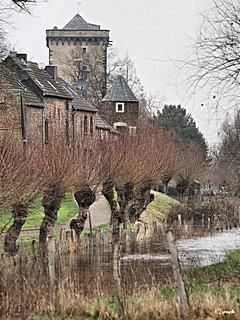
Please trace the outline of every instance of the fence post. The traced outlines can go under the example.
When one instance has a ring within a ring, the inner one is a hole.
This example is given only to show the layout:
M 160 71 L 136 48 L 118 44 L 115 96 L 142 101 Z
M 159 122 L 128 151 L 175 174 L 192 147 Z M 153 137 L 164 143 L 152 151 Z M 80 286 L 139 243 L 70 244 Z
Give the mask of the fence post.
M 180 227 L 182 224 L 182 218 L 181 214 L 178 214 L 178 223 Z
M 114 240 L 113 245 L 113 279 L 115 298 L 117 303 L 118 315 L 120 317 L 124 315 L 124 310 L 122 298 L 121 276 L 120 257 L 121 246 L 121 242 L 118 240 L 119 241 Z
M 205 217 L 203 213 L 202 215 L 202 226 L 204 229 L 205 224 L 204 226 L 205 222 Z
M 90 208 L 88 211 L 89 225 L 90 233 L 91 239 L 93 237 L 92 224 L 91 215 Z
M 53 237 L 51 235 L 48 239 L 47 247 L 48 251 L 48 264 L 50 283 L 50 289 L 51 301 L 54 308 L 55 309 L 56 309 L 57 295 L 56 279 L 55 266 L 55 241 Z
M 174 279 L 176 284 L 177 293 L 180 301 L 180 310 L 183 315 L 187 314 L 189 310 L 189 302 L 188 298 L 183 279 L 181 273 L 181 269 L 178 256 L 177 249 L 172 231 L 168 230 L 167 233 L 167 238 L 170 252 Z
M 209 216 L 208 218 L 208 229 L 210 229 L 211 224 L 211 220 Z

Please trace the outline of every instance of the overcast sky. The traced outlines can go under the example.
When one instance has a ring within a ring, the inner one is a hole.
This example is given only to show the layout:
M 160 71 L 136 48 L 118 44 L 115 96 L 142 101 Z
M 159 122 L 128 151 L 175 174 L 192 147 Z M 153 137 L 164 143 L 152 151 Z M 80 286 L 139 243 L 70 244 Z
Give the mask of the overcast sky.
M 203 94 L 190 100 L 184 98 L 186 93 L 183 87 L 176 87 L 176 79 L 179 71 L 171 60 L 183 59 L 191 53 L 191 38 L 195 37 L 201 20 L 199 15 L 209 4 L 210 0 L 90 0 L 48 0 L 47 3 L 40 4 L 32 10 L 32 16 L 25 14 L 17 14 L 12 18 L 15 27 L 9 29 L 9 39 L 17 51 L 26 52 L 30 58 L 39 63 L 48 64 L 48 50 L 46 46 L 45 31 L 54 27 L 63 28 L 77 12 L 88 22 L 100 24 L 103 29 L 109 29 L 111 38 L 121 57 L 127 54 L 134 60 L 138 74 L 147 90 L 153 92 L 158 92 L 166 98 L 164 102 L 174 104 L 182 104 L 193 116 L 197 124 L 210 144 L 217 142 L 217 133 L 220 127 L 220 120 L 224 115 L 213 112 L 214 106 L 205 104 L 206 98 Z

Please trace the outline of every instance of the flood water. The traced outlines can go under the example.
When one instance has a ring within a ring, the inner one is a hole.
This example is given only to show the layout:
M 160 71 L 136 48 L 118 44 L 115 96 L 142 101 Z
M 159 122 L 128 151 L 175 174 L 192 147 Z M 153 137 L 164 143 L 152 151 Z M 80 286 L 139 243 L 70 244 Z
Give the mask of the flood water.
M 188 238 L 177 240 L 176 242 L 180 261 L 183 267 L 194 266 L 206 266 L 223 260 L 226 254 L 229 252 L 240 248 L 240 229 L 232 229 L 230 230 L 226 230 L 222 232 L 216 232 L 207 236 Z M 133 260 L 142 260 L 142 264 L 146 261 L 157 261 L 161 264 L 166 265 L 170 264 L 170 257 L 168 253 L 166 240 L 162 238 L 157 239 L 151 239 L 143 244 L 140 243 L 137 248 L 137 252 L 133 252 L 130 254 L 125 253 L 122 259 L 125 262 Z
M 154 286 L 160 286 L 164 284 L 172 283 L 172 271 L 169 252 L 166 240 L 162 235 L 155 235 L 153 237 L 144 241 L 133 241 L 129 249 L 123 244 L 121 262 L 121 270 L 123 285 L 126 292 L 130 293 L 138 289 Z M 240 248 L 240 229 L 233 229 L 217 233 L 207 236 L 176 240 L 180 261 L 184 269 L 191 267 L 207 265 L 221 261 L 228 252 Z M 73 258 L 76 264 L 74 268 L 78 275 L 78 282 L 81 278 L 85 293 L 90 295 L 95 291 L 97 282 L 97 287 L 101 288 L 101 292 L 112 293 L 112 287 L 111 281 L 112 273 L 112 253 L 108 246 L 92 248 L 92 254 L 81 254 L 77 259 Z
M 57 285 L 59 292 L 67 292 L 67 296 L 76 295 L 77 297 L 92 298 L 103 296 L 112 296 L 114 292 L 112 261 L 112 247 L 107 238 L 105 242 L 104 237 L 95 241 L 90 241 L 75 250 L 65 250 L 61 251 L 61 242 L 56 243 L 56 252 L 54 256 L 54 272 Z M 130 246 L 123 243 L 121 258 L 121 278 L 123 293 L 128 294 L 144 289 L 166 285 L 174 286 L 172 271 L 167 243 L 165 238 L 161 232 L 157 232 L 150 238 L 140 241 L 132 240 Z M 14 301 L 7 306 L 11 312 L 19 312 L 19 310 L 29 310 L 29 301 L 31 301 L 31 307 L 33 311 L 37 307 L 39 299 L 45 294 L 47 300 L 51 291 L 51 282 L 48 274 L 45 270 L 46 262 L 30 257 L 24 256 L 19 263 L 12 264 L 7 268 L 2 269 L 2 279 L 0 275 L 0 281 L 3 285 L 2 295 L 6 297 L 1 301 Z M 206 265 L 216 262 L 221 261 L 228 252 L 240 248 L 240 229 L 234 229 L 202 237 L 196 237 L 177 240 L 177 246 L 181 263 L 184 268 Z M 21 295 L 16 298 L 14 292 L 21 292 Z M 21 277 L 16 277 L 16 275 L 21 275 Z

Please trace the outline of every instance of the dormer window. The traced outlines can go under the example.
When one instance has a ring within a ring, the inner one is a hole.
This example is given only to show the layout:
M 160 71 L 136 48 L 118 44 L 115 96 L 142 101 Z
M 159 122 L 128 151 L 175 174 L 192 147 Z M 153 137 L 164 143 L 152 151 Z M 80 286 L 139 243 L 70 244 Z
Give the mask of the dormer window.
M 119 113 L 124 113 L 124 103 L 116 103 L 116 112 Z

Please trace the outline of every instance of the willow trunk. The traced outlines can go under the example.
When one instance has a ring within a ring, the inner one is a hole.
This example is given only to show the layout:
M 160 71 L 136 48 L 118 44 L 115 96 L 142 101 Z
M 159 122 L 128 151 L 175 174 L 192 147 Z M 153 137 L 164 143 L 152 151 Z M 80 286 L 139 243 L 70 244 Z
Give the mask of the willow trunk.
M 15 205 L 13 211 L 12 209 L 13 219 L 13 223 L 7 231 L 4 240 L 4 250 L 9 254 L 13 256 L 17 254 L 19 250 L 19 249 L 17 245 L 17 240 L 21 232 L 21 230 L 27 219 L 28 213 L 28 205 L 23 203 L 17 203 L 19 204 Z

